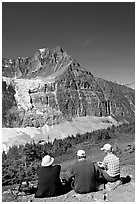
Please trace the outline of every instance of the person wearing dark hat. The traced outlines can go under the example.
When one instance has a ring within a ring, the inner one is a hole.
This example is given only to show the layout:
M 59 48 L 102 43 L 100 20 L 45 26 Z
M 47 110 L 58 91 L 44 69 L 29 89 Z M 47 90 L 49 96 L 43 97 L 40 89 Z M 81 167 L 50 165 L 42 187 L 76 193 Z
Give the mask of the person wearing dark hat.
M 84 150 L 78 150 L 77 155 L 78 161 L 69 169 L 71 170 L 67 172 L 67 176 L 68 174 L 71 180 L 72 179 L 71 187 L 73 188 L 76 193 L 80 193 L 80 194 L 84 193 L 88 193 L 94 191 L 95 191 L 95 168 L 92 162 L 87 160 L 86 158 L 86 154 Z
M 107 154 L 104 158 L 103 162 L 96 162 L 98 163 L 94 166 L 96 166 L 96 170 L 98 174 L 98 179 L 102 180 L 106 182 L 114 182 L 120 179 L 120 167 L 119 158 L 115 155 L 113 154 L 113 150 L 111 145 L 110 144 L 106 144 L 100 149 L 102 150 Z
M 60 175 L 61 167 L 60 165 L 53 165 L 54 159 L 55 158 L 48 156 L 50 155 L 45 155 L 47 156 L 44 156 L 41 163 L 41 167 L 39 168 L 37 174 L 38 172 L 38 182 L 37 191 L 35 195 L 36 198 L 50 197 L 60 195 L 60 194 L 62 190 L 62 184 L 60 179 Z

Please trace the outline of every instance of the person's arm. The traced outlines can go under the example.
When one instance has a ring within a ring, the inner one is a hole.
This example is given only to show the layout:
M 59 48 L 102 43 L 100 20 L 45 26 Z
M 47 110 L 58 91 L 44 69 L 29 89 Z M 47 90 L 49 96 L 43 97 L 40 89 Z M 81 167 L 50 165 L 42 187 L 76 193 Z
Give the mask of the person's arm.
M 102 170 L 106 169 L 106 164 L 107 164 L 106 160 L 106 156 L 103 160 L 103 162 L 97 162 L 98 166 L 102 169 L 104 169 Z
M 102 167 L 106 170 L 107 170 L 107 165 L 108 161 L 107 163 L 107 158 L 105 157 L 102 163 Z
M 97 165 L 102 169 L 104 169 L 103 162 L 97 162 Z

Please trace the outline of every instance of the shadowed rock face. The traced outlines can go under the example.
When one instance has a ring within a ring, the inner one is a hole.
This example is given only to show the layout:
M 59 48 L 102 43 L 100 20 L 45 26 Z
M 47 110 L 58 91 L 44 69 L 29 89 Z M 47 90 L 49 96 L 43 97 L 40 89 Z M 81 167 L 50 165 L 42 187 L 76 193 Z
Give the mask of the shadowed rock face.
M 83 68 L 62 49 L 58 47 L 52 50 L 42 48 L 38 50 L 33 57 L 25 58 L 17 58 L 16 60 L 6 59 L 3 58 L 2 64 L 3 84 L 3 127 L 23 127 L 30 126 L 41 127 L 45 124 L 51 125 L 59 123 L 64 120 L 70 120 L 74 117 L 79 116 L 106 116 L 110 115 L 121 116 L 129 116 L 134 117 L 135 101 L 135 91 L 123 85 L 121 85 L 102 79 L 94 77 L 90 72 Z

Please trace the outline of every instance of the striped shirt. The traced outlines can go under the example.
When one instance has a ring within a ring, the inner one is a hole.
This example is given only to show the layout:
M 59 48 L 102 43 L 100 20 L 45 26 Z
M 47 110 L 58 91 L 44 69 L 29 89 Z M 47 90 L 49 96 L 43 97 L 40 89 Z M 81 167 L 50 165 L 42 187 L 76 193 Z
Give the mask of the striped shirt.
M 110 175 L 112 177 L 116 176 L 120 174 L 120 169 L 119 158 L 115 155 L 111 153 L 108 153 L 108 154 L 104 159 L 102 163 L 102 164 L 105 168 L 107 171 L 106 171 L 108 175 Z

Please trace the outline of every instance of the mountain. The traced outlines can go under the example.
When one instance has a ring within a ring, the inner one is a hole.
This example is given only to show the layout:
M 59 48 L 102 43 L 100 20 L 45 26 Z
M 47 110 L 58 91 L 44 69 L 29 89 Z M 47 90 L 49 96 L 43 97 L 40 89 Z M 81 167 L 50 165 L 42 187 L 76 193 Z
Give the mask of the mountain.
M 125 84 L 125 85 L 135 90 L 135 82 L 131 82 L 133 83 Z
M 77 61 L 70 56 L 61 48 L 59 47 L 53 49 L 43 48 L 38 50 L 32 57 L 19 57 L 16 59 L 10 59 L 2 58 L 2 123 L 3 127 L 42 127 L 46 124 L 51 126 L 57 124 L 63 123 L 65 121 L 72 121 L 74 117 L 95 116 L 102 117 L 102 116 L 125 117 L 129 117 L 134 118 L 135 114 L 135 91 L 127 86 L 119 84 L 93 76 L 92 73 L 83 68 Z

